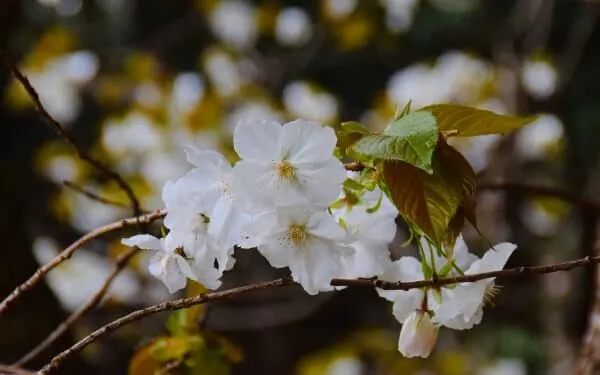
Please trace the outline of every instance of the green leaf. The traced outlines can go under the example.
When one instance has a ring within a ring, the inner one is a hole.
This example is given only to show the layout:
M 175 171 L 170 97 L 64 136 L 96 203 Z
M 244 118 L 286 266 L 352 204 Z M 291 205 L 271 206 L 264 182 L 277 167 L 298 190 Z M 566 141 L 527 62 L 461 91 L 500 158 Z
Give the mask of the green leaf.
M 422 108 L 418 111 L 426 111 L 432 113 L 437 120 L 438 127 L 440 132 L 448 137 L 453 136 L 461 136 L 465 137 L 494 134 L 503 134 L 520 128 L 534 121 L 537 117 L 533 116 L 523 118 L 498 114 L 491 111 L 473 108 L 461 105 L 447 104 L 437 104 Z
M 470 204 L 474 207 L 474 193 L 476 181 L 476 176 L 470 165 L 459 152 L 444 142 L 439 142 L 434 155 L 432 165 L 433 173 L 429 174 L 405 162 L 389 161 L 385 163 L 383 173 L 392 200 L 405 217 L 417 226 L 438 245 L 448 241 L 447 235 L 450 229 L 449 227 L 460 207 Z M 456 228 L 451 229 L 456 232 Z
M 400 118 L 388 126 L 382 134 L 366 136 L 358 140 L 350 146 L 350 150 L 361 157 L 365 157 L 387 161 L 403 161 L 427 172 L 432 173 L 431 164 L 432 156 L 436 146 L 439 136 L 435 118 L 431 113 L 425 112 L 416 112 Z

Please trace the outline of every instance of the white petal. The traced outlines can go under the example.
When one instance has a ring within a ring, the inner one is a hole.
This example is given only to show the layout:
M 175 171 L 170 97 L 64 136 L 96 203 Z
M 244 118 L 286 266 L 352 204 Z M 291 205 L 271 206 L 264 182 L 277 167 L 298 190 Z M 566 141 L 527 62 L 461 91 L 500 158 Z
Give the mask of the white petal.
M 228 162 L 222 154 L 213 150 L 203 150 L 191 145 L 189 145 L 184 148 L 188 162 L 202 170 L 208 169 L 214 171 L 220 171 L 226 169 L 230 166 Z
M 311 235 L 320 237 L 325 239 L 329 239 L 337 241 L 344 241 L 348 240 L 346 233 L 344 230 L 329 213 L 325 211 L 313 213 L 310 217 L 307 224 L 307 230 Z
M 292 261 L 291 260 L 291 253 L 297 249 L 290 248 L 290 246 L 286 238 L 283 234 L 277 241 L 269 242 L 262 244 L 257 247 L 258 251 L 262 254 L 273 267 L 279 268 L 288 267 Z
M 246 121 L 238 124 L 234 131 L 234 146 L 235 150 L 242 159 L 256 161 L 271 162 L 281 160 L 283 156 L 280 147 L 280 136 L 282 129 L 281 125 L 273 121 Z
M 512 243 L 501 243 L 496 245 L 491 249 L 486 252 L 483 258 L 474 262 L 465 273 L 468 274 L 474 274 L 493 271 L 502 269 L 517 246 Z
M 331 279 L 339 273 L 339 261 L 330 245 L 325 241 L 319 240 L 309 242 L 306 247 L 292 254 L 292 260 L 289 266 L 294 280 L 302 285 L 306 292 L 311 295 L 315 295 L 323 291 L 333 290 L 330 284 Z
M 187 283 L 187 277 L 182 273 L 176 258 L 177 257 L 169 256 L 162 261 L 164 267 L 162 276 L 162 280 L 165 285 L 168 289 L 170 293 L 174 293 L 184 288 Z
M 282 148 L 288 152 L 289 156 L 288 160 L 294 164 L 321 162 L 327 161 L 332 155 L 337 141 L 335 133 L 333 129 L 322 125 L 318 123 L 301 120 L 295 120 L 284 125 L 282 130 L 281 141 Z
M 321 204 L 328 205 L 337 198 L 341 190 L 342 185 L 346 178 L 346 174 L 343 164 L 332 156 L 329 161 L 312 166 L 297 168 L 297 180 L 303 187 L 312 204 Z
M 435 310 L 435 318 L 440 324 L 444 324 L 458 316 L 462 316 L 467 321 L 471 319 L 483 305 L 483 300 L 487 284 L 486 282 L 476 282 L 474 283 L 468 283 L 460 284 L 452 289 L 445 288 L 443 293 L 442 302 Z
M 391 263 L 380 277 L 381 280 L 393 282 L 397 281 L 401 281 L 405 282 L 410 281 L 416 281 L 423 280 L 424 278 L 421 268 L 421 264 L 415 257 L 405 256 Z M 415 291 L 385 290 L 377 288 L 376 291 L 382 297 L 393 302 L 400 298 L 405 298 L 410 295 L 406 294 Z M 422 302 L 418 301 L 417 307 Z M 414 306 L 410 308 L 415 310 Z M 422 295 L 422 292 L 418 292 Z
M 398 321 L 402 323 L 410 314 L 416 310 L 420 309 L 423 301 L 424 295 L 423 291 L 419 289 L 410 289 L 412 290 L 404 291 L 399 290 L 395 291 L 385 291 L 388 292 L 394 292 L 392 301 L 394 301 L 392 311 L 394 316 Z M 383 295 L 378 289 L 378 293 L 383 297 L 389 299 Z
M 462 235 L 457 237 L 455 245 L 453 251 L 453 255 L 456 264 L 460 269 L 465 270 L 474 262 L 479 259 L 477 256 L 469 252 L 466 244 Z
M 248 196 L 258 200 L 257 204 L 263 204 L 273 202 L 276 188 L 275 183 L 276 179 L 275 170 L 268 165 L 251 162 L 251 161 L 242 160 L 237 162 L 234 168 L 234 175 L 236 179 L 242 183 Z M 281 186 L 284 191 L 286 186 Z
M 350 246 L 355 250 L 354 254 L 348 255 L 342 257 L 342 272 L 340 277 L 345 278 L 367 278 L 381 275 L 391 263 L 390 254 L 388 246 L 373 242 L 362 242 L 356 241 Z
M 429 356 L 437 341 L 438 333 L 438 328 L 433 325 L 428 314 L 416 311 L 414 311 L 407 319 L 404 323 L 401 330 L 399 340 L 398 349 L 404 356 L 409 358 L 416 357 L 420 357 L 425 358 Z
M 472 319 L 465 320 L 465 317 L 462 315 L 458 315 L 451 319 L 444 322 L 443 325 L 448 328 L 456 330 L 465 330 L 473 328 L 474 326 L 478 324 L 482 321 L 483 313 L 483 308 L 480 307 L 477 311 L 471 318 Z
M 146 234 L 140 234 L 128 238 L 122 239 L 121 243 L 127 246 L 133 247 L 136 246 L 142 249 L 163 251 L 162 243 L 159 239 L 153 236 Z
M 167 181 L 163 187 L 162 192 L 162 199 L 168 209 L 178 204 L 180 200 L 176 186 L 175 182 L 171 181 Z

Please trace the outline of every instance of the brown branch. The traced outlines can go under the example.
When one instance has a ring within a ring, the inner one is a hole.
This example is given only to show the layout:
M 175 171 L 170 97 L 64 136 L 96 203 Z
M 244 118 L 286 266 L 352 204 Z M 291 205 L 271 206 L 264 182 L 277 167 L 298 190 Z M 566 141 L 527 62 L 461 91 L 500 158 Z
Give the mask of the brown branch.
M 36 374 L 36 372 L 17 367 L 13 366 L 9 366 L 0 364 L 0 375 L 32 375 Z
M 108 276 L 101 287 L 87 302 L 74 312 L 63 322 L 47 337 L 33 349 L 12 365 L 17 366 L 22 366 L 33 359 L 46 349 L 71 328 L 84 315 L 89 311 L 95 308 L 101 301 L 108 291 L 112 283 L 123 269 L 124 269 L 131 258 L 138 252 L 138 248 L 131 248 L 117 259 L 112 273 Z
M 79 249 L 90 241 L 107 233 L 116 231 L 124 228 L 141 224 L 148 224 L 166 215 L 166 211 L 159 210 L 149 214 L 125 219 L 121 221 L 108 224 L 84 235 L 73 243 L 48 263 L 41 267 L 26 281 L 13 290 L 10 295 L 5 298 L 0 304 L 0 315 L 23 293 L 30 289 L 43 279 L 44 276 L 53 269 L 68 259 Z
M 220 300 L 232 297 L 249 292 L 296 284 L 287 278 L 272 280 L 274 281 L 263 282 L 218 292 L 212 292 L 203 294 L 193 297 L 166 302 L 135 311 L 120 318 L 100 328 L 84 338 L 68 349 L 54 357 L 50 363 L 40 370 L 39 374 L 46 374 L 56 369 L 66 358 L 82 349 L 99 338 L 121 327 L 122 326 L 160 312 L 177 310 L 212 301 Z
M 94 331 L 71 347 L 55 356 L 49 363 L 40 370 L 39 374 L 48 374 L 57 368 L 66 359 L 101 337 L 123 326 L 151 315 L 161 312 L 188 308 L 192 306 L 233 297 L 247 293 L 284 286 L 298 285 L 289 278 L 284 278 L 271 281 L 263 282 L 222 291 L 205 293 L 194 297 L 166 302 L 135 311 L 116 320 Z M 582 259 L 544 266 L 520 267 L 477 274 L 430 280 L 423 280 L 411 282 L 389 282 L 381 280 L 361 279 L 333 279 L 331 284 L 335 286 L 364 287 L 374 287 L 391 290 L 406 290 L 427 287 L 437 287 L 464 282 L 472 282 L 492 278 L 511 278 L 562 271 L 593 264 L 600 263 L 600 256 L 596 257 L 587 257 Z
M 112 200 L 108 198 L 103 197 L 72 182 L 65 179 L 62 184 L 66 187 L 79 193 L 85 196 L 90 199 L 101 203 L 107 205 L 124 208 L 130 208 L 130 206 L 124 203 Z M 147 211 L 140 208 L 140 211 L 147 212 Z
M 77 144 L 74 139 L 57 120 L 53 118 L 45 108 L 42 103 L 39 95 L 28 79 L 7 57 L 0 53 L 0 62 L 4 63 L 12 72 L 15 77 L 20 83 L 34 103 L 37 110 L 43 119 L 47 122 L 60 138 L 64 139 L 74 150 L 78 157 L 100 172 L 108 178 L 115 181 L 121 190 L 123 190 L 129 199 L 134 216 L 141 216 L 140 204 L 131 186 L 124 180 L 122 176 L 91 156 L 81 148 Z

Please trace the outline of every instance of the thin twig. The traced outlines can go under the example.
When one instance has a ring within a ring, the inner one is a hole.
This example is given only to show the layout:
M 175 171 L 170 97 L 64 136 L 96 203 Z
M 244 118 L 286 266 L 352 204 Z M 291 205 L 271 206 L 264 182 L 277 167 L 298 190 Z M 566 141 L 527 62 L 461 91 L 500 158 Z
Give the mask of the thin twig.
M 254 284 L 217 292 L 210 292 L 193 297 L 166 302 L 135 311 L 116 320 L 96 330 L 71 347 L 57 355 L 45 366 L 40 370 L 39 374 L 48 374 L 57 368 L 66 359 L 101 337 L 123 326 L 151 315 L 161 312 L 188 308 L 192 306 L 233 297 L 252 292 L 297 284 L 287 277 L 276 280 Z M 553 272 L 564 271 L 600 262 L 600 256 L 596 257 L 587 257 L 582 259 L 544 266 L 520 267 L 471 275 L 410 282 L 389 282 L 381 280 L 359 279 L 334 279 L 331 284 L 335 286 L 366 287 L 374 287 L 391 290 L 406 290 L 427 287 L 437 287 L 464 282 L 472 282 L 492 278 L 512 278 L 535 274 L 544 274 Z
M 45 108 L 42 103 L 39 95 L 28 79 L 7 57 L 0 53 L 0 62 L 4 63 L 12 72 L 15 77 L 20 83 L 34 103 L 38 112 L 45 121 L 49 124 L 59 137 L 65 140 L 74 150 L 79 158 L 87 163 L 110 179 L 115 181 L 122 191 L 123 190 L 129 199 L 134 216 L 141 216 L 140 204 L 131 186 L 124 180 L 122 176 L 91 156 L 81 148 L 77 144 L 74 139 L 57 120 L 53 118 Z
M 101 196 L 78 185 L 70 181 L 66 180 L 61 184 L 66 187 L 79 193 L 89 198 L 90 199 L 101 203 L 107 205 L 124 208 L 130 208 L 130 206 L 124 203 L 112 200 L 108 198 Z M 143 213 L 146 210 L 140 209 Z
M 0 375 L 32 375 L 36 374 L 36 372 L 29 370 L 13 366 L 4 365 L 0 364 Z
M 101 287 L 87 302 L 74 312 L 63 322 L 47 337 L 33 349 L 12 365 L 17 366 L 22 366 L 29 362 L 50 346 L 76 323 L 89 311 L 95 308 L 101 301 L 108 291 L 112 283 L 120 273 L 126 266 L 130 259 L 138 252 L 139 248 L 131 248 L 117 259 L 112 273 L 107 277 Z
M 139 225 L 140 223 L 144 224 L 148 224 L 166 215 L 166 211 L 159 210 L 149 214 L 135 217 L 108 224 L 84 235 L 73 243 L 48 263 L 41 267 L 26 281 L 13 290 L 10 295 L 5 298 L 0 304 L 0 315 L 23 293 L 30 289 L 40 281 L 42 280 L 45 275 L 60 264 L 68 259 L 79 249 L 92 240 L 104 234 L 122 229 L 127 227 Z

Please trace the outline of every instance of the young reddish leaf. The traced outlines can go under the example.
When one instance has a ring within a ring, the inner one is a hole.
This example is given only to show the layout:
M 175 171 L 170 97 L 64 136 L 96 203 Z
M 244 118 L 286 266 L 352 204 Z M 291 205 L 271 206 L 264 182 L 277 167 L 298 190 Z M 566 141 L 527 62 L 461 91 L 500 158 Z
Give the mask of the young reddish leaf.
M 533 116 L 524 118 L 498 114 L 491 111 L 479 109 L 453 104 L 435 104 L 421 109 L 418 111 L 426 111 L 431 113 L 436 117 L 439 131 L 446 137 L 457 136 L 469 137 L 474 136 L 506 133 L 522 127 L 534 121 L 537 117 Z
M 465 218 L 456 217 L 458 212 L 470 220 L 475 220 L 475 207 L 474 198 L 476 183 L 476 176 L 470 165 L 459 152 L 444 142 L 440 140 L 434 154 L 432 167 L 433 173 L 429 174 L 413 166 L 403 162 L 390 161 L 385 163 L 383 174 L 393 201 L 402 213 L 432 239 L 438 243 L 453 241 L 456 235 L 448 232 L 459 233 Z

